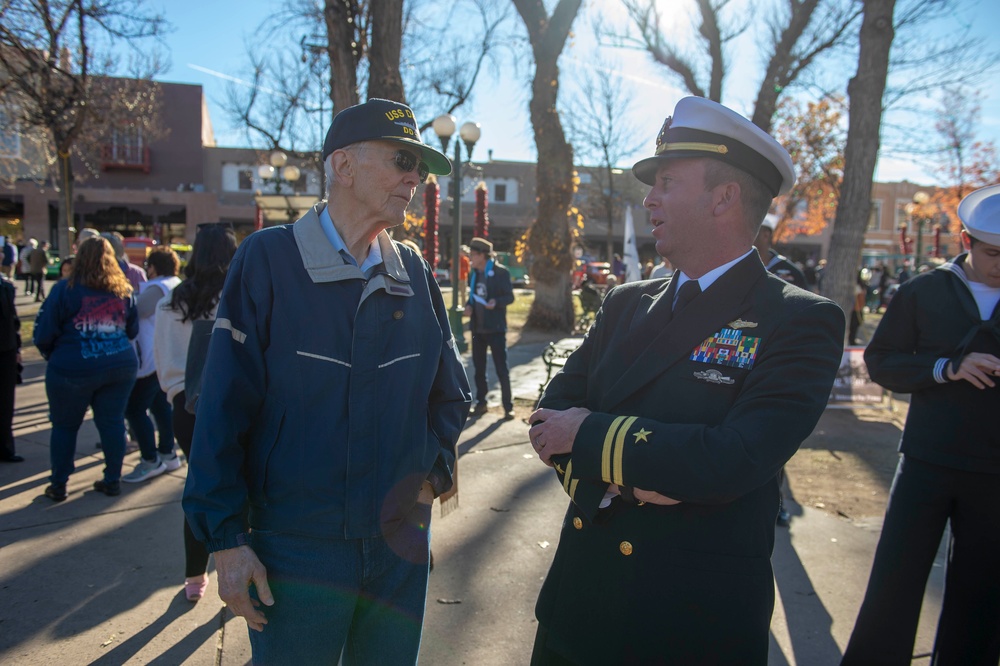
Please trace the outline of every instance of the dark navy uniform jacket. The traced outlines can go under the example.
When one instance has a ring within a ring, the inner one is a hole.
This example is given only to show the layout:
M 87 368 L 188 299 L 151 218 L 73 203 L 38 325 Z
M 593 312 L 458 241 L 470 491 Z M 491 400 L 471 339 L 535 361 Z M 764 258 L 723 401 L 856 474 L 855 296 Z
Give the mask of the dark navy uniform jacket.
M 557 462 L 556 471 L 571 501 L 554 561 L 539 597 L 535 614 L 548 633 L 547 646 L 579 664 L 766 664 L 774 581 L 770 565 L 779 495 L 776 474 L 813 429 L 826 404 L 841 359 L 845 325 L 843 312 L 833 303 L 768 274 L 755 252 L 736 264 L 674 318 L 671 305 L 675 289 L 670 279 L 630 283 L 610 291 L 586 339 L 546 389 L 540 406 L 559 410 L 579 405 L 591 410 L 575 439 L 573 453 Z M 608 509 L 597 508 L 610 484 L 652 490 L 682 502 L 674 506 L 640 505 L 616 498 Z

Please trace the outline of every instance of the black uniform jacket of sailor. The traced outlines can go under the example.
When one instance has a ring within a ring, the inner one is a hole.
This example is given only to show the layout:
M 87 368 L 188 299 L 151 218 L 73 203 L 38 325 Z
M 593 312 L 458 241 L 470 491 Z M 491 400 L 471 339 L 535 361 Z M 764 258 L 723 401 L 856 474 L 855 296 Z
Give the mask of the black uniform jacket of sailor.
M 547 646 L 578 664 L 766 664 L 774 581 L 770 565 L 779 495 L 776 474 L 813 429 L 826 404 L 841 359 L 845 325 L 840 307 L 768 273 L 754 252 L 725 273 L 675 317 L 670 313 L 675 288 L 670 279 L 629 283 L 611 291 L 584 342 L 545 390 L 540 406 L 555 409 L 583 406 L 592 411 L 577 434 L 572 454 L 557 459 L 556 472 L 571 500 L 555 558 L 537 602 L 536 617 L 548 633 Z M 608 509 L 597 509 L 611 483 L 626 487 L 653 490 L 682 502 L 674 506 L 640 505 L 616 498 Z

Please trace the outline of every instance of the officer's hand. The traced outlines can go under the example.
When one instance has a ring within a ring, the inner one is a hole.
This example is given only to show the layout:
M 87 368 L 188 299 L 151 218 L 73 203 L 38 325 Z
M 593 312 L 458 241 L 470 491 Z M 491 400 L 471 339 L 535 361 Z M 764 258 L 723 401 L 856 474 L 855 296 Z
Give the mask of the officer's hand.
M 260 601 L 269 607 L 275 603 L 267 582 L 266 569 L 251 548 L 246 545 L 214 552 L 214 556 L 218 577 L 219 595 L 235 615 L 244 617 L 249 627 L 257 631 L 262 631 L 267 621 L 264 613 L 258 609 L 259 603 L 251 599 L 248 591 L 251 581 L 255 586 Z
M 962 359 L 957 372 L 953 372 L 951 362 L 946 364 L 946 374 L 948 379 L 954 381 L 963 380 L 967 381 L 980 389 L 995 387 L 995 381 L 991 378 L 1000 375 L 1000 360 L 995 355 L 979 352 L 971 352 Z
M 571 453 L 576 436 L 582 423 L 591 412 L 587 408 L 574 407 L 566 410 L 539 409 L 530 415 L 528 421 L 532 426 L 529 431 L 529 438 L 540 459 L 548 465 L 552 456 Z
M 634 497 L 639 501 L 659 505 L 675 505 L 681 503 L 680 501 L 674 499 L 653 491 L 644 490 L 637 488 L 633 488 Z

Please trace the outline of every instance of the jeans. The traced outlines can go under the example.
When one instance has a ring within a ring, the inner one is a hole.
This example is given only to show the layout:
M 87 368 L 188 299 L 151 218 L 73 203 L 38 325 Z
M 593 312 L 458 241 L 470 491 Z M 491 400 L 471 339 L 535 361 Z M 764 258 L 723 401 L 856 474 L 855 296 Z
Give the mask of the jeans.
M 506 340 L 506 332 L 476 333 L 472 335 L 472 352 L 474 368 L 477 404 L 485 405 L 488 391 L 486 368 L 486 356 L 488 347 L 492 355 L 495 369 L 501 389 L 502 403 L 504 410 L 508 412 L 513 410 L 512 396 L 507 359 Z
M 65 484 L 74 469 L 77 435 L 89 405 L 93 408 L 94 422 L 100 434 L 105 461 L 104 478 L 109 483 L 119 481 L 126 446 L 124 418 L 125 406 L 134 383 L 137 365 L 133 365 L 99 371 L 87 376 L 65 376 L 49 365 L 46 371 L 46 388 L 52 426 L 50 442 L 50 455 L 52 471 L 50 479 L 53 484 Z
M 389 536 L 350 540 L 312 537 L 269 531 L 251 530 L 249 543 L 267 570 L 267 579 L 276 602 L 271 607 L 260 606 L 268 621 L 262 632 L 249 630 L 254 665 L 275 664 L 336 664 L 342 656 L 344 666 L 415 664 L 418 658 L 427 588 L 431 505 L 416 504 L 407 523 Z M 256 590 L 251 587 L 251 596 L 256 600 Z
M 153 374 L 136 380 L 125 410 L 125 416 L 137 440 L 142 458 L 147 461 L 157 461 L 157 451 L 163 456 L 171 456 L 174 445 L 174 436 L 172 410 L 165 393 L 161 390 L 155 371 Z M 146 410 L 153 414 L 159 434 L 159 447 L 157 448 L 153 424 Z

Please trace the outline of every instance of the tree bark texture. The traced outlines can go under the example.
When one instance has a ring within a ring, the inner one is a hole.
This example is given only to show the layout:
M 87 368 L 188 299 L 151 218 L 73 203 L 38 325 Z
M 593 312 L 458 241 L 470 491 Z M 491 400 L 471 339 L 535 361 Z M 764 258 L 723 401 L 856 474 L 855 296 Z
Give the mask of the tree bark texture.
M 883 100 L 889 65 L 890 50 L 894 36 L 893 19 L 895 0 L 866 0 L 860 35 L 860 53 L 857 73 L 848 86 L 850 108 L 845 160 L 844 180 L 840 195 L 823 282 L 823 294 L 837 302 L 849 314 L 852 309 L 864 235 L 870 214 L 872 182 L 880 143 L 880 130 L 883 111 Z
M 359 41 L 357 26 L 360 19 L 357 0 L 325 0 L 324 15 L 328 38 L 328 51 L 330 63 L 330 93 L 334 108 L 334 115 L 344 109 L 359 103 L 357 75 L 357 68 L 364 52 L 364 44 Z
M 574 323 L 571 275 L 573 264 L 569 215 L 574 190 L 573 177 L 573 149 L 566 139 L 556 107 L 559 71 L 557 63 L 582 0 L 560 0 L 551 16 L 547 15 L 542 0 L 512 0 L 525 24 L 532 48 L 536 67 L 529 107 L 538 156 L 537 171 L 538 213 L 529 230 L 528 249 L 533 258 L 531 275 L 535 288 L 535 298 L 525 325 L 531 329 L 571 331 Z
M 383 98 L 406 103 L 406 99 L 400 69 L 402 34 L 403 0 L 371 0 L 372 34 L 369 55 L 368 98 Z

